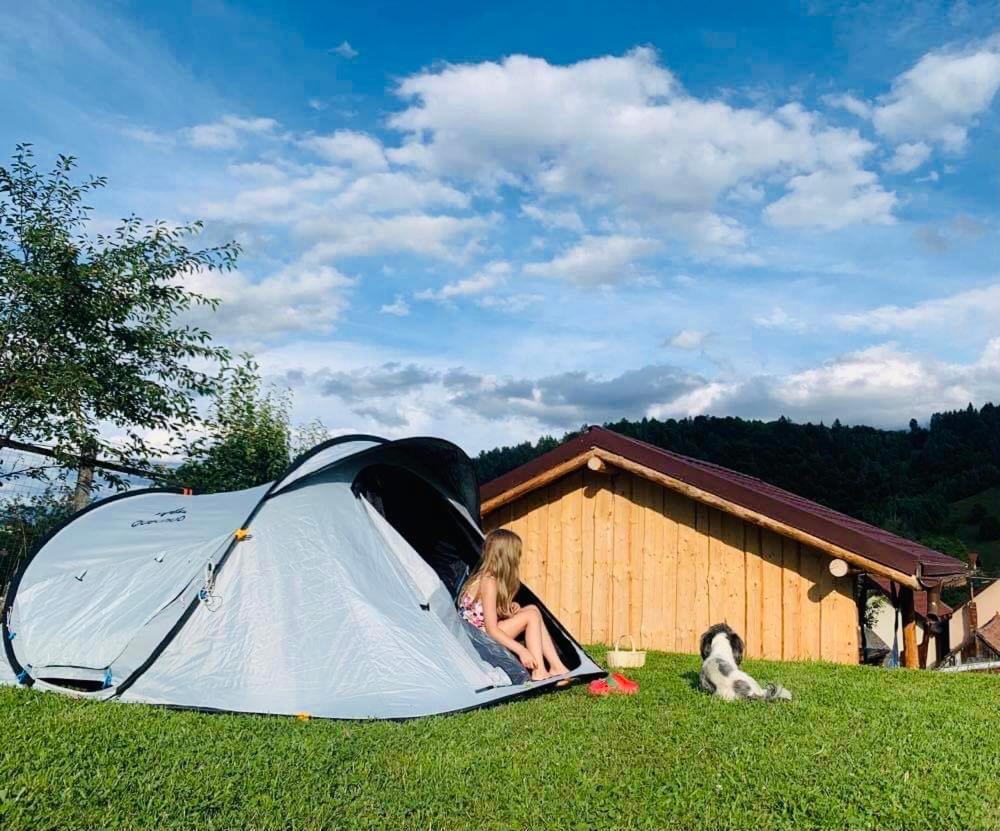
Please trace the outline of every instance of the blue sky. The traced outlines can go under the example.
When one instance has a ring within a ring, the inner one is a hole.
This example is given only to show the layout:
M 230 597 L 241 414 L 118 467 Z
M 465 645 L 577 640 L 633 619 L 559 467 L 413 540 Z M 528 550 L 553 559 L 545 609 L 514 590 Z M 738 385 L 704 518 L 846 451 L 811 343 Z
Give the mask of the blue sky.
M 937 410 L 1000 399 L 1000 160 L 999 156 L 1000 10 L 995 3 L 506 3 L 483 9 L 474 4 L 136 3 L 63 2 L 0 6 L 0 144 L 31 140 L 43 161 L 60 151 L 78 156 L 82 171 L 106 174 L 111 186 L 95 200 L 95 228 L 109 227 L 126 212 L 173 221 L 204 219 L 206 244 L 235 237 L 246 249 L 237 274 L 194 276 L 191 285 L 224 301 L 215 316 L 200 319 L 223 343 L 255 351 L 268 378 L 294 389 L 296 419 L 321 418 L 332 431 L 444 435 L 472 451 L 615 418 L 709 414 L 902 426 Z

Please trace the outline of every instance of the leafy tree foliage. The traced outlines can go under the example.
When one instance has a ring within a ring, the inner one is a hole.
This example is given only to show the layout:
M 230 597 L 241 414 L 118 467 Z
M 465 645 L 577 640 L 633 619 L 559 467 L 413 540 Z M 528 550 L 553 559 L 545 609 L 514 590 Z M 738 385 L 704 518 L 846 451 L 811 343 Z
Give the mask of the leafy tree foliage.
M 276 479 L 287 468 L 292 452 L 293 438 L 290 422 L 290 401 L 288 393 L 273 389 L 264 390 L 257 365 L 249 355 L 241 355 L 242 362 L 225 368 L 222 382 L 213 399 L 210 414 L 204 423 L 204 434 L 188 444 L 185 451 L 186 460 L 173 472 L 176 480 L 200 493 L 208 493 L 249 488 Z
M 74 158 L 60 155 L 51 172 L 39 171 L 29 145 L 18 145 L 9 166 L 0 166 L 0 451 L 13 439 L 52 445 L 71 465 L 80 456 L 97 456 L 146 468 L 152 452 L 143 435 L 152 430 L 177 438 L 199 420 L 194 400 L 218 388 L 214 367 L 228 359 L 228 351 L 212 344 L 209 332 L 180 322 L 183 313 L 197 305 L 218 303 L 186 287 L 184 279 L 205 270 L 233 268 L 239 251 L 235 243 L 193 251 L 186 244 L 200 229 L 200 224 L 172 226 L 162 222 L 146 224 L 132 215 L 107 235 L 90 233 L 89 195 L 106 184 L 104 177 L 73 181 Z M 111 432 L 122 438 L 111 445 L 103 437 Z M 13 475 L 0 469 L 0 482 Z
M 242 354 L 240 362 L 226 367 L 219 387 L 213 397 L 201 436 L 187 444 L 184 450 L 185 461 L 169 474 L 180 485 L 193 488 L 197 493 L 211 493 L 249 488 L 277 479 L 293 461 L 329 437 L 329 431 L 319 419 L 293 429 L 290 420 L 291 399 L 289 391 L 263 385 L 258 366 L 250 355 Z
M 44 537 L 73 512 L 71 491 L 60 485 L 51 485 L 41 493 L 28 498 L 0 502 L 0 596 L 24 556 L 31 552 Z

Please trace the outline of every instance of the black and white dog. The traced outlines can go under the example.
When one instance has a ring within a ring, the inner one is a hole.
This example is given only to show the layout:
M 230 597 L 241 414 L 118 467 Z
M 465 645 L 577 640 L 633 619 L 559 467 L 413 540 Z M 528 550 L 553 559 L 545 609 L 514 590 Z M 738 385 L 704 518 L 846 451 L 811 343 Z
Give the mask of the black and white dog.
M 743 658 L 744 648 L 743 640 L 724 622 L 710 627 L 701 637 L 700 651 L 703 662 L 699 678 L 700 685 L 703 690 L 725 700 L 754 699 L 769 701 L 791 699 L 791 693 L 779 685 L 769 685 L 764 689 L 750 676 L 739 668 Z

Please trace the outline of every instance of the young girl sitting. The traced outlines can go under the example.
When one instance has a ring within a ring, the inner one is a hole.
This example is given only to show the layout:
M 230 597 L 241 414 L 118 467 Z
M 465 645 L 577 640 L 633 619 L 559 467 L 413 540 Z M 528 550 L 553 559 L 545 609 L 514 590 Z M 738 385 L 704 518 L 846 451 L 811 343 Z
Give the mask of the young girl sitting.
M 483 630 L 493 639 L 514 653 L 531 675 L 533 682 L 569 673 L 559 656 L 539 609 L 533 605 L 521 606 L 512 600 L 520 587 L 519 567 L 523 543 L 518 535 L 505 529 L 497 529 L 486 535 L 479 564 L 462 589 L 458 603 L 459 610 L 465 620 Z M 516 640 L 523 635 L 524 644 Z

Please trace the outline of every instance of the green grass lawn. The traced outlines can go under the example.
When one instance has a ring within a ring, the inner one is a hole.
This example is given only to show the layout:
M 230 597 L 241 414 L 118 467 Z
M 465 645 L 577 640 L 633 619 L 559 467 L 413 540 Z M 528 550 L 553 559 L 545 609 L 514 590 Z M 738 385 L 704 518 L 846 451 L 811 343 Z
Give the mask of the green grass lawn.
M 643 687 L 637 698 L 591 699 L 582 687 L 492 709 L 402 723 L 299 722 L 294 719 L 200 714 L 132 705 L 88 703 L 21 689 L 0 689 L 0 829 L 155 828 L 191 829 L 334 828 L 676 828 L 680 829 L 931 828 L 1000 828 L 1000 677 L 819 665 L 749 662 L 748 669 L 763 681 L 782 681 L 797 697 L 789 704 L 721 703 L 695 691 L 695 657 L 651 653 L 647 668 L 633 672 Z

